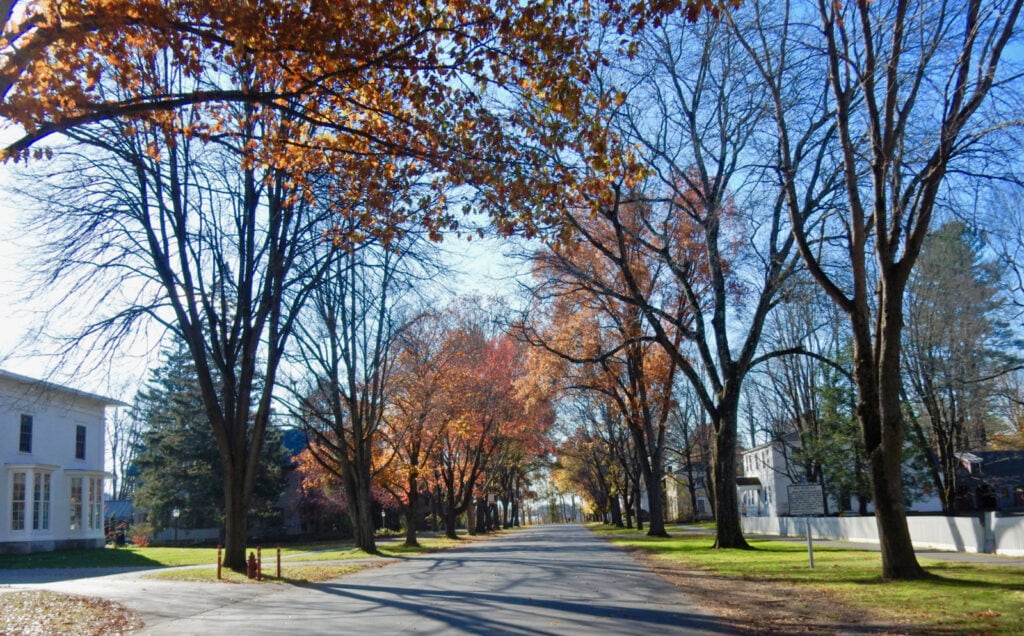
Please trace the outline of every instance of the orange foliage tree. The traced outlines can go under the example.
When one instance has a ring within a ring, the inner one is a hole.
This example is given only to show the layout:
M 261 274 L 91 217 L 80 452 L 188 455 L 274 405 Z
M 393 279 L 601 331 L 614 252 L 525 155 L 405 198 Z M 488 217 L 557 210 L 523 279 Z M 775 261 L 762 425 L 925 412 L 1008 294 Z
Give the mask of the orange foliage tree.
M 416 319 L 399 334 L 392 376 L 389 405 L 385 412 L 381 435 L 388 457 L 388 470 L 380 476 L 379 484 L 397 500 L 406 520 L 406 545 L 417 546 L 417 530 L 420 522 L 419 513 L 422 492 L 429 490 L 435 452 L 439 443 L 451 394 L 449 390 L 449 374 L 457 363 L 459 353 L 449 331 L 449 315 L 443 312 L 427 312 Z
M 613 405 L 632 437 L 634 454 L 642 479 L 647 490 L 651 535 L 665 535 L 662 484 L 667 423 L 673 404 L 673 387 L 678 365 L 655 340 L 636 304 L 628 301 L 629 289 L 621 274 L 592 243 L 586 241 L 556 246 L 538 253 L 535 258 L 532 316 L 521 324 L 522 333 L 527 341 L 541 348 L 548 359 L 546 372 L 543 361 L 538 371 L 558 380 L 563 391 L 597 393 Z M 621 245 L 637 284 L 649 294 L 662 296 L 673 291 L 663 286 L 656 262 L 643 253 L 639 242 L 623 240 Z M 586 228 L 596 236 L 607 230 L 596 222 Z M 644 227 L 639 223 L 632 226 L 637 236 L 643 235 Z M 674 343 L 679 346 L 682 330 L 677 329 Z M 642 218 L 636 206 L 636 221 Z
M 390 195 L 425 179 L 437 193 L 464 183 L 480 190 L 479 202 L 502 232 L 524 227 L 529 233 L 553 218 L 550 203 L 587 188 L 568 170 L 555 169 L 548 159 L 560 154 L 605 161 L 607 129 L 601 121 L 613 97 L 585 89 L 600 56 L 588 46 L 594 24 L 615 25 L 622 33 L 681 7 L 692 17 L 716 1 L 608 3 L 601 12 L 587 0 L 544 3 L 398 0 L 387 4 L 355 0 L 341 5 L 331 0 L 84 0 L 77 2 L 18 0 L 0 3 L 4 25 L 0 40 L 0 115 L 24 133 L 5 148 L 5 157 L 22 158 L 44 138 L 102 121 L 119 120 L 129 136 L 136 124 L 163 131 L 170 138 L 228 141 L 244 152 L 243 167 L 275 174 L 293 190 L 316 196 L 301 184 L 312 175 L 336 174 L 327 200 L 343 220 L 333 238 L 351 244 L 376 235 L 388 243 L 403 222 L 422 224 L 434 238 L 459 224 L 444 196 L 391 209 Z M 243 103 L 249 130 L 260 129 L 259 139 L 246 139 L 223 124 Z M 241 567 L 242 539 L 236 530 L 228 539 L 229 566 Z M 170 88 L 165 81 L 169 68 L 181 80 Z M 51 148 L 37 148 L 36 158 L 49 155 Z
M 276 130 L 251 149 L 253 160 L 278 167 L 315 166 L 347 176 L 350 185 L 335 200 L 363 200 L 381 171 L 399 173 L 406 158 L 424 164 L 435 182 L 483 185 L 488 193 L 481 200 L 500 229 L 536 228 L 553 219 L 551 202 L 563 200 L 575 182 L 573 171 L 556 168 L 550 158 L 569 155 L 606 164 L 608 127 L 602 121 L 615 96 L 589 91 L 588 84 L 602 57 L 592 45 L 596 29 L 610 27 L 625 35 L 681 10 L 692 21 L 704 10 L 734 3 L 717 0 L 608 1 L 566 0 L 545 3 L 399 0 L 385 4 L 360 0 L 339 4 L 331 0 L 81 0 L 9 0 L 1 3 L 0 116 L 17 124 L 24 134 L 6 147 L 7 156 L 20 156 L 47 136 L 111 117 L 151 121 L 193 135 L 220 136 L 219 115 L 229 104 L 248 103 L 254 116 Z M 443 204 L 414 216 L 434 232 L 458 224 Z M 162 55 L 170 53 L 169 65 L 181 72 L 190 88 L 169 91 L 159 82 Z M 185 105 L 200 108 L 207 116 L 183 124 L 172 114 Z M 392 231 L 386 222 L 377 231 Z
M 475 521 L 484 511 L 487 494 L 497 494 L 504 471 L 507 487 L 526 487 L 523 474 L 530 460 L 546 450 L 546 434 L 553 422 L 553 410 L 546 395 L 530 383 L 525 371 L 523 349 L 508 337 L 488 334 L 484 316 L 465 311 L 458 327 L 448 335 L 453 347 L 458 353 L 456 363 L 447 375 L 445 408 L 436 433 L 438 437 L 432 462 L 434 487 L 443 509 L 446 535 L 455 537 L 456 518 L 463 513 L 468 514 L 470 531 L 476 531 L 478 525 Z M 474 498 L 484 506 L 473 508 Z

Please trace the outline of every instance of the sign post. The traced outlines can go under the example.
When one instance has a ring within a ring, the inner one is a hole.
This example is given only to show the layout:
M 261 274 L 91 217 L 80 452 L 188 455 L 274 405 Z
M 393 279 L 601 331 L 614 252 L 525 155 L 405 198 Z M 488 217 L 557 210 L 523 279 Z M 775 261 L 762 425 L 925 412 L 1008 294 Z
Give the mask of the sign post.
M 809 567 L 814 569 L 813 544 L 810 522 L 810 516 L 824 515 L 824 498 L 822 485 L 814 483 L 803 483 L 799 484 L 789 484 L 788 489 L 790 516 L 804 516 L 806 523 L 806 533 L 808 545 Z

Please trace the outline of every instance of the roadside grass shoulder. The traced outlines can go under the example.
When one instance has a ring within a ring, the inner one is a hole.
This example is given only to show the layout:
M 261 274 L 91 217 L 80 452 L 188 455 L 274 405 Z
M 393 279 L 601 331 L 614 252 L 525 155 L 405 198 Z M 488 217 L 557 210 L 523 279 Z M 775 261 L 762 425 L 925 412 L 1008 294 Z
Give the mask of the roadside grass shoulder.
M 330 563 L 322 564 L 296 565 L 290 563 L 282 566 L 282 575 L 279 579 L 276 575 L 276 567 L 265 570 L 261 580 L 249 579 L 246 574 L 226 569 L 222 570 L 221 579 L 217 579 L 216 568 L 173 569 L 147 573 L 146 578 L 191 582 L 242 584 L 258 584 L 267 583 L 290 584 L 317 583 L 342 577 L 375 565 L 371 563 L 349 564 L 340 564 Z
M 462 545 L 478 540 L 478 536 L 462 535 L 457 539 L 452 539 L 442 536 L 434 537 L 418 538 L 418 546 L 406 546 L 403 541 L 377 545 L 381 555 L 391 557 L 410 556 L 419 554 L 434 553 Z
M 826 547 L 814 547 L 815 568 L 810 569 L 806 545 L 748 538 L 752 550 L 714 550 L 712 537 L 705 533 L 684 533 L 668 538 L 648 537 L 634 530 L 592 525 L 592 530 L 605 535 L 615 544 L 642 549 L 667 562 L 708 571 L 738 581 L 766 581 L 825 593 L 836 602 L 863 610 L 900 626 L 914 625 L 916 629 L 958 633 L 1024 634 L 1024 571 L 1021 567 L 952 562 L 920 558 L 930 577 L 917 581 L 885 581 L 880 577 L 881 558 L 878 552 Z
M 0 555 L 0 569 L 31 569 L 118 568 L 140 567 L 157 568 L 217 564 L 217 547 L 177 547 L 173 546 L 147 547 L 127 546 L 118 548 L 108 547 L 85 550 L 70 550 Z M 354 548 L 349 541 L 320 541 L 280 545 L 282 560 L 293 562 L 330 561 L 357 559 L 375 556 Z M 401 538 L 377 543 L 382 556 L 406 556 L 443 550 L 481 538 L 461 534 L 459 539 L 454 540 L 441 536 L 419 537 L 419 546 L 407 547 Z M 264 562 L 276 557 L 277 543 L 262 544 Z M 246 554 L 256 550 L 257 545 L 246 547 Z
M 84 568 L 163 567 L 172 567 L 211 564 L 217 564 L 217 547 L 145 547 L 129 546 L 117 548 L 109 547 L 86 550 L 70 550 L 0 555 L 0 569 Z M 342 541 L 312 542 L 281 545 L 282 559 L 321 560 L 337 560 L 366 557 L 365 553 L 353 548 L 350 543 Z M 264 558 L 276 551 L 276 544 L 262 544 Z M 246 547 L 246 553 L 256 550 L 257 545 Z
M 109 547 L 85 550 L 62 550 L 58 551 L 0 555 L 0 569 L 85 568 L 160 567 L 182 566 L 216 562 L 216 548 L 176 547 L 141 547 L 130 546 L 118 548 Z

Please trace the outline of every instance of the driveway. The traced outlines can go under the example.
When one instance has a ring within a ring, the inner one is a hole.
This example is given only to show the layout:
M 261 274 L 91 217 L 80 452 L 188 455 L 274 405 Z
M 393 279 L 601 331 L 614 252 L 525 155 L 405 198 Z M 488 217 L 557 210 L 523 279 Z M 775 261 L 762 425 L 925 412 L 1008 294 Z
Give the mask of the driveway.
M 0 572 L 0 583 L 17 588 L 42 588 L 101 597 L 120 602 L 137 613 L 146 624 L 143 634 L 381 634 L 404 633 L 439 634 L 710 634 L 737 633 L 729 624 L 699 608 L 695 603 L 632 559 L 626 552 L 611 545 L 577 525 L 554 525 L 528 528 L 439 553 L 403 559 L 386 567 L 368 569 L 332 582 L 302 586 L 203 584 L 150 580 L 135 572 L 66 581 L 30 582 L 16 572 Z

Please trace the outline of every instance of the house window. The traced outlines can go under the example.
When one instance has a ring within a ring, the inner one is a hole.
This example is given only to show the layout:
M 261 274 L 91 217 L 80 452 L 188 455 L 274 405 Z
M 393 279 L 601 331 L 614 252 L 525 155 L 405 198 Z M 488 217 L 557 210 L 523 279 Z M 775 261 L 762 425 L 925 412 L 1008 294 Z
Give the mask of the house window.
M 33 530 L 48 530 L 50 526 L 51 474 L 48 473 L 34 473 L 33 502 Z
M 70 524 L 69 526 L 71 530 L 76 530 L 81 528 L 82 521 L 83 499 L 83 479 L 80 477 L 72 477 L 71 482 L 70 511 Z
M 698 498 L 697 503 L 697 507 L 698 513 L 703 514 L 707 513 L 706 500 L 703 498 Z
M 102 529 L 103 525 L 102 512 L 102 502 L 103 482 L 103 478 L 89 478 L 89 485 L 88 516 L 88 528 L 93 530 Z
M 75 459 L 85 459 L 86 447 L 86 427 L 81 425 L 76 425 L 75 450 Z
M 26 518 L 26 473 L 22 472 L 13 472 L 12 489 L 11 530 L 24 530 Z
M 33 419 L 31 415 L 22 414 L 20 424 L 19 451 L 25 453 L 32 453 L 32 439 Z

